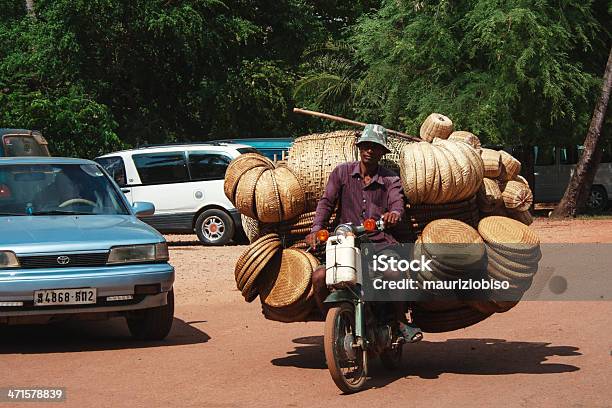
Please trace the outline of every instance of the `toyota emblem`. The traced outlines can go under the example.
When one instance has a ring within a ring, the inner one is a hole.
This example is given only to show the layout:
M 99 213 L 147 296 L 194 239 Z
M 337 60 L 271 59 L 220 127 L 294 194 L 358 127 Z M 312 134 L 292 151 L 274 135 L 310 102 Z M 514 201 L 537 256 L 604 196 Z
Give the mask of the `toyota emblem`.
M 57 257 L 57 263 L 61 265 L 66 265 L 70 263 L 70 258 L 67 256 L 61 256 Z

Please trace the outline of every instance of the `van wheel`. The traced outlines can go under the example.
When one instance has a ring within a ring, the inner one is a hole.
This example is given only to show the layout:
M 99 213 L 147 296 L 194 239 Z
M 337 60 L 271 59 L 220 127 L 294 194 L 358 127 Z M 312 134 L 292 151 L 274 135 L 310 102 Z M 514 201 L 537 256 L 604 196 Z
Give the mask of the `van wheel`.
M 233 221 L 229 215 L 223 211 L 215 209 L 210 209 L 201 213 L 196 220 L 196 233 L 199 239 L 203 244 L 210 245 L 224 245 L 230 241 L 234 234 L 235 229 Z
M 600 211 L 604 210 L 607 206 L 608 202 L 608 198 L 606 190 L 601 186 L 592 186 L 591 191 L 586 204 L 589 210 L 594 211 Z

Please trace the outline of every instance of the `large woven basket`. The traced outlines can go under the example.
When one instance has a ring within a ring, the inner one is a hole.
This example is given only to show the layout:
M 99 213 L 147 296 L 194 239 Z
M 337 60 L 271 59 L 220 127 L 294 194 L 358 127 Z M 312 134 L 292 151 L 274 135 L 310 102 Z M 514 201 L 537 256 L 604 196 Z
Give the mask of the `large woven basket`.
M 533 203 L 533 196 L 529 187 L 520 182 L 511 180 L 507 182 L 502 193 L 502 198 L 506 208 L 521 212 L 527 211 Z
M 431 113 L 426 119 L 421 126 L 419 131 L 421 139 L 428 142 L 432 142 L 434 138 L 447 139 L 453 131 L 453 122 L 447 117 L 441 114 L 435 113 Z
M 355 144 L 356 140 L 356 131 L 338 131 L 336 132 L 297 137 L 289 151 L 287 166 L 295 175 L 302 186 L 305 196 L 305 212 L 314 211 L 318 202 L 324 191 L 329 175 L 338 164 L 357 160 L 358 154 Z
M 467 131 L 453 131 L 448 138 L 448 140 L 466 143 L 475 149 L 481 149 L 481 143 L 478 137 L 472 133 Z
M 461 201 L 468 197 L 472 196 L 476 193 L 481 181 L 478 178 L 477 170 L 473 166 L 473 161 L 470 156 L 466 154 L 462 147 L 471 148 L 465 144 L 443 140 L 438 140 L 437 145 L 444 149 L 447 158 L 451 164 L 451 168 L 453 172 L 455 183 L 455 189 L 453 190 L 452 201 Z
M 500 176 L 503 176 L 505 180 L 511 180 L 517 176 L 520 172 L 521 168 L 521 164 L 518 160 L 508 153 L 502 150 L 500 150 L 501 157 L 503 169 L 503 174 Z
M 400 164 L 400 155 L 402 150 L 404 146 L 411 144 L 416 142 L 397 136 L 389 135 L 387 139 L 387 146 L 389 147 L 390 153 L 385 154 L 380 161 L 380 165 L 392 170 L 399 175 L 400 169 L 399 162 Z
M 481 186 L 478 192 L 477 196 L 477 200 L 478 206 L 481 211 L 488 212 L 493 211 L 503 205 L 502 194 L 496 181 L 488 178 L 484 178 Z
M 305 199 L 304 192 L 296 176 L 286 167 L 279 167 L 275 169 L 275 179 L 277 183 L 282 211 L 282 216 L 281 221 L 293 219 L 303 213 L 305 206 Z
M 226 171 L 224 182 L 224 191 L 227 198 L 235 205 L 235 194 L 238 183 L 243 174 L 249 170 L 256 167 L 274 168 L 274 164 L 269 159 L 262 155 L 257 153 L 245 153 L 232 160 Z
M 482 219 L 479 223 L 478 227 L 478 231 L 486 243 L 494 248 L 516 253 L 528 254 L 539 250 L 539 245 L 540 241 L 536 234 L 528 227 L 520 222 L 507 217 L 495 216 L 491 216 Z
M 272 223 L 281 221 L 283 215 L 282 210 L 281 199 L 277 182 L 274 170 L 266 170 L 260 177 L 257 183 L 255 191 L 256 205 L 256 218 L 263 222 Z
M 456 267 L 464 265 L 475 265 L 482 259 L 485 253 L 484 242 L 476 230 L 467 224 L 453 219 L 440 219 L 431 222 L 424 228 L 421 237 L 424 250 L 439 262 L 452 267 Z

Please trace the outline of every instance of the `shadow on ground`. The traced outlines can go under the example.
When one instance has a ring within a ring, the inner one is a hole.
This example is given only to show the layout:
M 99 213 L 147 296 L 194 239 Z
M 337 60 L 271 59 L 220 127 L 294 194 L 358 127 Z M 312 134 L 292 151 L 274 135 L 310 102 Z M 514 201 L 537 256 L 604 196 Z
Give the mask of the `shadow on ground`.
M 577 346 L 558 346 L 543 342 L 528 342 L 508 341 L 501 339 L 450 339 L 442 342 L 423 341 L 419 343 L 404 345 L 404 353 L 403 366 L 395 371 L 385 370 L 377 359 L 370 367 L 371 379 L 368 383 L 370 387 L 382 387 L 404 377 L 418 377 L 426 379 L 435 379 L 444 374 L 493 375 L 522 374 L 556 374 L 576 371 L 580 368 L 570 364 L 548 363 L 548 359 L 554 356 L 569 357 L 581 355 Z M 293 339 L 294 343 L 298 344 L 288 356 L 271 360 L 274 366 L 288 366 L 311 369 L 326 369 L 322 336 L 312 336 Z
M 210 336 L 195 326 L 205 322 L 186 322 L 178 318 L 174 318 L 172 329 L 167 338 L 161 341 L 138 341 L 131 338 L 124 319 L 117 318 L 106 321 L 89 322 L 85 321 L 68 321 L 54 324 L 0 327 L 0 354 L 35 354 L 109 350 L 163 347 L 204 343 L 210 340 Z

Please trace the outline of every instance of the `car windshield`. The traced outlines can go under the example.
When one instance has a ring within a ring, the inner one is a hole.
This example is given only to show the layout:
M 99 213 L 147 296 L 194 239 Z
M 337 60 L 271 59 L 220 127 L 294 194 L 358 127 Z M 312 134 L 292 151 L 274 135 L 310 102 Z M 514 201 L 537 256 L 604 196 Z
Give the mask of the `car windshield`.
M 0 165 L 0 216 L 79 215 L 110 214 L 130 214 L 119 194 L 105 174 L 96 164 L 20 164 L 18 165 Z
M 5 152 L 5 156 L 9 157 L 28 156 L 50 156 L 49 151 L 46 145 L 38 142 L 35 137 L 28 135 L 8 135 L 3 138 L 3 143 Z

